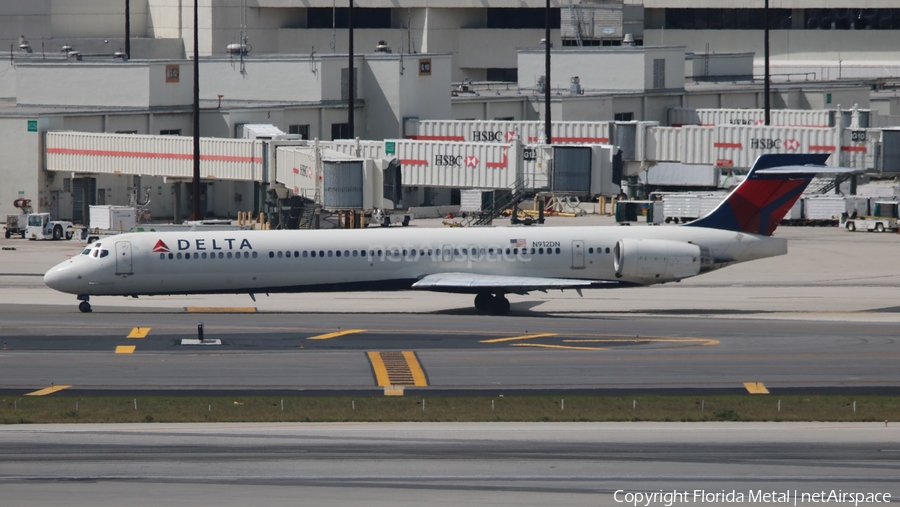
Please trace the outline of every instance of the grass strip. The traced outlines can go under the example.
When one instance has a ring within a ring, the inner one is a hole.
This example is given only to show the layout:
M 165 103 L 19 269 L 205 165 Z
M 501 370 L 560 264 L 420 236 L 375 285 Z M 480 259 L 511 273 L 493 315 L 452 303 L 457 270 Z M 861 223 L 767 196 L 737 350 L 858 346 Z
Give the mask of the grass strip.
M 748 395 L 611 397 L 607 396 L 555 396 L 550 394 L 497 397 L 354 397 L 349 396 L 281 397 L 266 396 L 214 397 L 115 396 L 109 397 L 5 397 L 0 404 L 0 424 L 52 423 L 251 422 L 397 422 L 406 421 L 451 422 L 519 421 L 524 422 L 577 421 L 581 422 L 620 421 L 900 421 L 900 396 L 754 396 Z

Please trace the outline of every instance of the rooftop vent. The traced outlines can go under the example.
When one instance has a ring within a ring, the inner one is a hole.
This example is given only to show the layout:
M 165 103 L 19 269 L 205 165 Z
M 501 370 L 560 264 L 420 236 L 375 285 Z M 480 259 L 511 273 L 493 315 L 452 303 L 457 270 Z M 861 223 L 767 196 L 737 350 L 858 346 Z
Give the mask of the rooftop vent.
M 628 33 L 626 34 L 625 34 L 622 42 L 622 46 L 629 47 L 635 47 L 636 45 L 633 35 L 633 34 Z
M 32 50 L 30 45 L 26 39 L 22 35 L 20 38 L 19 50 L 28 53 L 32 53 Z
M 580 78 L 577 76 L 573 76 L 575 77 L 570 78 L 570 92 L 574 95 L 580 95 L 584 93 L 580 85 Z
M 246 43 L 231 43 L 226 46 L 226 52 L 230 54 L 246 54 L 251 51 L 252 47 Z
M 388 46 L 384 40 L 379 40 L 378 43 L 375 48 L 375 52 L 380 53 L 392 53 L 390 46 Z

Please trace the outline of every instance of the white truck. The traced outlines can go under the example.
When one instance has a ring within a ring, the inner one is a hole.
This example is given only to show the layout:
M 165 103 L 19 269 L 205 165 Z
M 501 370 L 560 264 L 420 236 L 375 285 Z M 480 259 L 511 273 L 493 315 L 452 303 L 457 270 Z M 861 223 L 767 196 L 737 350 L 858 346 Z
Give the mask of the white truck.
M 895 232 L 900 228 L 900 221 L 898 221 L 898 207 L 900 207 L 900 202 L 896 201 L 878 201 L 873 204 L 873 215 L 869 216 L 841 215 L 842 226 L 847 230 L 852 232 L 856 231 Z
M 399 211 L 392 211 L 377 209 L 371 213 L 370 222 L 381 225 L 383 227 L 387 227 L 393 224 L 399 224 L 403 226 L 408 226 L 412 218 L 412 214 Z
M 50 213 L 32 213 L 27 216 L 26 237 L 31 240 L 45 240 L 49 239 L 58 240 L 63 238 L 68 239 L 72 239 L 74 232 L 72 221 L 50 220 Z

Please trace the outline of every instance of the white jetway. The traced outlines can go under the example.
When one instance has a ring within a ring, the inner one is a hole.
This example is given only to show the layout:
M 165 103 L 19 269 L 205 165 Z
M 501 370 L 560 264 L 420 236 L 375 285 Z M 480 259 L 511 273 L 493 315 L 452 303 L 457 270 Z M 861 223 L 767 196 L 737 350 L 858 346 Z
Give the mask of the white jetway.
M 45 144 L 46 148 L 47 169 L 51 171 L 97 174 L 123 174 L 190 179 L 193 175 L 193 141 L 191 137 L 175 136 L 157 136 L 122 134 L 101 134 L 74 132 L 47 132 Z M 263 141 L 238 139 L 201 138 L 201 178 L 243 181 L 261 181 L 263 174 Z

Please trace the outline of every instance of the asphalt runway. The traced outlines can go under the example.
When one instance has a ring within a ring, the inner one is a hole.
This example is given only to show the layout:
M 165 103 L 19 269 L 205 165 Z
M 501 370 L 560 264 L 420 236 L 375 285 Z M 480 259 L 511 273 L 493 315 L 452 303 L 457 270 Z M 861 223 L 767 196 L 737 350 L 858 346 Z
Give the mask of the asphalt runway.
M 899 387 L 897 329 L 900 317 L 900 265 L 894 261 L 899 235 L 851 233 L 834 228 L 779 228 L 776 234 L 789 238 L 789 255 L 738 265 L 678 283 L 648 288 L 585 291 L 583 298 L 571 292 L 511 296 L 512 313 L 501 317 L 478 314 L 472 307 L 471 296 L 413 292 L 324 294 L 258 295 L 255 302 L 245 295 L 132 298 L 95 297 L 93 314 L 78 313 L 74 298 L 45 288 L 40 277 L 43 270 L 81 249 L 77 244 L 5 240 L 0 255 L 0 392 L 18 393 L 63 383 L 74 391 L 133 390 L 377 390 L 381 384 L 368 353 L 412 352 L 426 380 L 417 387 L 453 391 L 496 389 L 612 390 L 741 389 L 744 382 L 760 382 L 769 389 L 844 389 L 848 392 L 880 392 Z M 184 345 L 182 339 L 197 338 L 200 321 L 207 339 L 220 340 L 214 345 Z
M 466 424 L 439 423 L 335 424 L 235 424 L 19 425 L 0 430 L 0 504 L 9 506 L 88 505 L 93 507 L 179 505 L 187 506 L 408 505 L 623 505 L 624 492 L 688 491 L 688 500 L 673 504 L 714 506 L 771 503 L 750 500 L 750 494 L 780 492 L 799 495 L 827 491 L 900 494 L 900 437 L 896 426 L 885 427 L 880 423 L 829 424 L 815 423 L 706 423 L 702 424 L 660 423 L 488 423 Z M 734 492 L 745 495 L 741 502 L 696 499 L 694 490 L 713 495 Z M 639 505 L 667 505 L 662 500 Z

